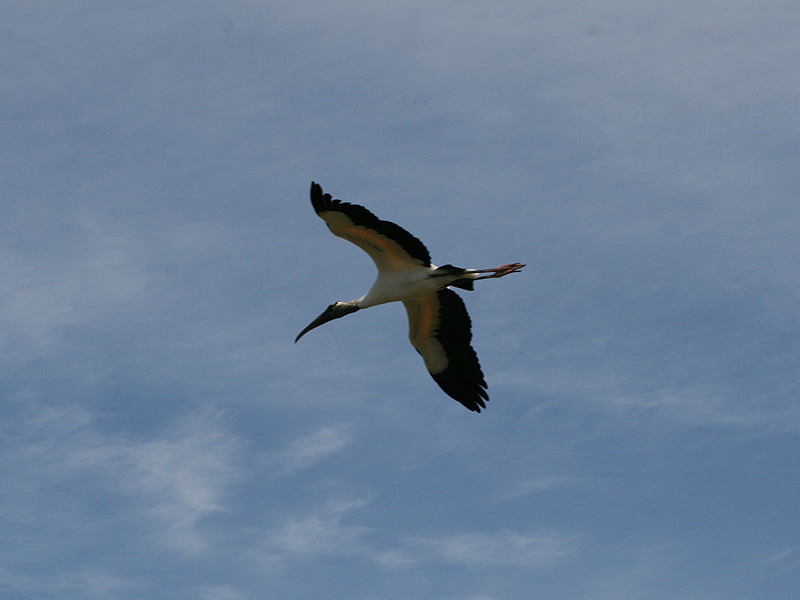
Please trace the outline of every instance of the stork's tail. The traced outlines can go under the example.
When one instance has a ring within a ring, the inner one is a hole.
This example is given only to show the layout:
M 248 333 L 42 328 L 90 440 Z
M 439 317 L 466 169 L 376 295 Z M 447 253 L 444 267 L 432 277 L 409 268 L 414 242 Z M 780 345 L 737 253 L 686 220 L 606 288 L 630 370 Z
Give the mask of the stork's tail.
M 437 268 L 435 272 L 437 276 L 458 276 L 467 273 L 468 269 L 459 268 L 449 264 Z M 469 291 L 474 291 L 474 276 L 454 280 L 449 286 Z
M 474 279 L 459 279 L 450 284 L 450 287 L 454 287 L 465 290 L 470 291 L 474 291 Z

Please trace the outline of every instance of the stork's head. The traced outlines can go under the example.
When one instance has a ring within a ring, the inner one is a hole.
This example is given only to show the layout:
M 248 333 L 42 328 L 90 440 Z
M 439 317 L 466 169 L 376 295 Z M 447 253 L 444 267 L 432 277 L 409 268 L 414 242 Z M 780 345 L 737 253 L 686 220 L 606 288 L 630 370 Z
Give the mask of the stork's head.
M 358 300 L 348 302 L 337 301 L 327 307 L 325 311 L 304 329 L 295 339 L 295 343 L 306 333 L 315 328 L 334 319 L 339 318 L 356 311 L 360 309 L 358 305 Z

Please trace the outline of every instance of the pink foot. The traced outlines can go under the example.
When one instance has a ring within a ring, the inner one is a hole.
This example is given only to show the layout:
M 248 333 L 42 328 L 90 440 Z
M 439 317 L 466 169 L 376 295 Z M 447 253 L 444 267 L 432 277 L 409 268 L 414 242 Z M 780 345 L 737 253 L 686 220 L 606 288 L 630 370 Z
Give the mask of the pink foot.
M 501 277 L 508 274 L 519 272 L 525 265 L 520 263 L 513 263 L 504 265 L 495 269 L 495 277 Z
M 518 272 L 526 265 L 519 263 L 510 263 L 494 269 L 489 269 L 478 271 L 484 273 L 493 273 L 489 275 L 477 279 L 499 278 L 509 274 Z

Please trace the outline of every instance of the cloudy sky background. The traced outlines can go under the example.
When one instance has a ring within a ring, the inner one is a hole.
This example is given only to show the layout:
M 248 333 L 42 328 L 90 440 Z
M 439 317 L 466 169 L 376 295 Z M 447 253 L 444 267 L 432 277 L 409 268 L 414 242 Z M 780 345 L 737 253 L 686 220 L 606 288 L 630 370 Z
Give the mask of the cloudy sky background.
M 660 599 L 795 599 L 800 581 L 800 202 L 800 10 L 795 2 L 555 2 L 52 1 L 2 2 L 0 81 L 2 204 L 0 263 L 0 596 L 11 599 L 355 599 L 359 600 Z M 334 195 L 402 225 L 426 242 L 435 262 L 483 268 L 517 260 L 529 264 L 522 274 L 482 284 L 465 297 L 492 400 L 486 412 L 474 415 L 440 392 L 408 342 L 403 308 L 380 306 L 315 330 L 295 346 L 294 336 L 331 301 L 358 298 L 371 285 L 375 268 L 362 251 L 330 235 L 307 201 L 312 178 Z

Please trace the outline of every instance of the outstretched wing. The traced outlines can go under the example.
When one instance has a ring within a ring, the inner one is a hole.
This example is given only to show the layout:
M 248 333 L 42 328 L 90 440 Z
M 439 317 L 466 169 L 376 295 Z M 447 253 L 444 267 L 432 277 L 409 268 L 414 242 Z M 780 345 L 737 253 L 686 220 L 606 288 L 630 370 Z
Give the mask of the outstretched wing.
M 334 199 L 327 193 L 323 194 L 321 186 L 312 181 L 310 194 L 313 207 L 316 212 L 327 224 L 332 233 L 355 244 L 369 254 L 380 271 L 405 269 L 420 266 L 430 266 L 430 255 L 422 242 L 400 226 L 380 219 L 364 207 Z
M 471 321 L 462 299 L 454 291 L 443 289 L 436 293 L 423 297 L 403 301 L 409 316 L 409 335 L 411 343 L 422 357 L 433 379 L 446 393 L 472 411 L 480 412 L 480 408 L 486 408 L 485 401 L 490 400 L 486 391 L 487 386 L 476 354 L 471 345 Z

